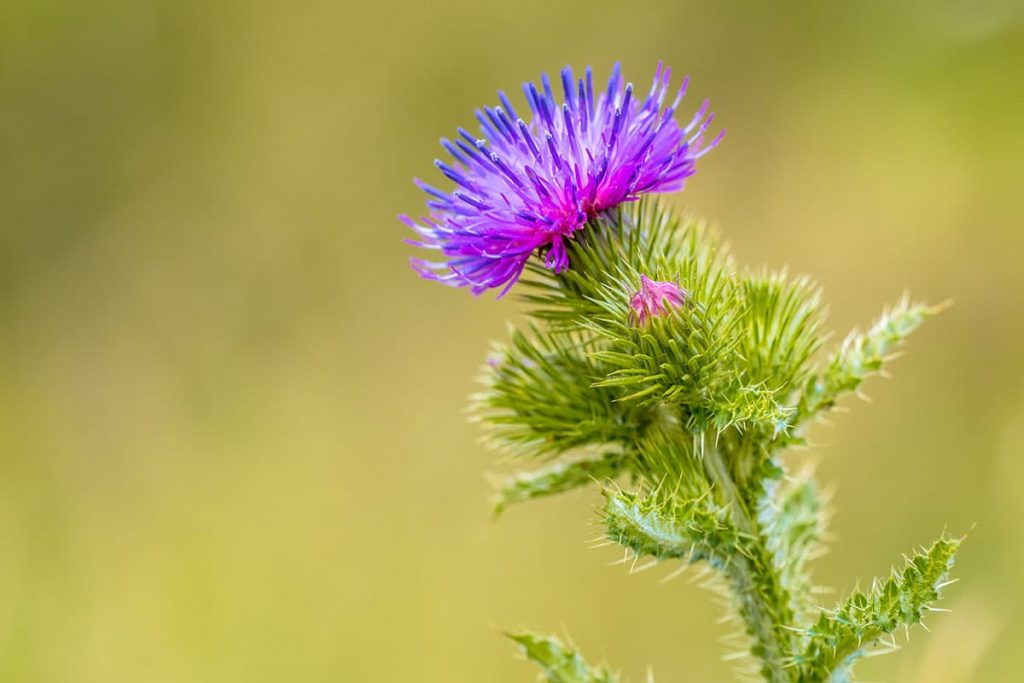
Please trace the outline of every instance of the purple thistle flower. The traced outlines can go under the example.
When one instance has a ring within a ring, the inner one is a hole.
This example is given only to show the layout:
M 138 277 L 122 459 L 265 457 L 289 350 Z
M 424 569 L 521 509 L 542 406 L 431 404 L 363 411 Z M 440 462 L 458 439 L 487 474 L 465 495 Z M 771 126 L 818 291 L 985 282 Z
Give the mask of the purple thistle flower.
M 645 275 L 641 275 L 641 288 L 629 299 L 637 325 L 644 326 L 649 319 L 663 315 L 672 309 L 684 305 L 688 293 L 678 285 L 672 282 L 653 281 Z
M 584 79 L 575 80 L 569 66 L 561 74 L 564 103 L 558 105 L 548 75 L 542 74 L 540 91 L 534 83 L 523 84 L 531 115 L 528 121 L 518 117 L 507 96 L 499 90 L 500 106 L 476 111 L 484 138 L 477 139 L 461 127 L 455 140 L 442 139 L 441 144 L 455 160 L 451 164 L 438 160 L 434 164 L 458 187 L 448 193 L 416 179 L 416 184 L 429 195 L 430 216 L 416 221 L 407 216 L 399 217 L 421 236 L 410 244 L 439 251 L 445 259 L 437 263 L 414 258 L 413 267 L 424 277 L 460 287 L 469 287 L 474 294 L 502 286 L 501 297 L 518 280 L 532 252 L 545 250 L 545 265 L 557 273 L 569 267 L 566 241 L 597 214 L 647 193 L 677 191 L 696 170 L 696 161 L 718 143 L 725 131 L 704 146 L 704 135 L 713 118 L 706 100 L 686 127 L 680 128 L 673 115 L 689 84 L 686 78 L 670 106 L 662 108 L 669 89 L 670 71 L 660 63 L 645 99 L 634 97 L 632 84 L 624 84 L 617 63 L 605 91 L 594 94 L 591 69 L 587 67 Z

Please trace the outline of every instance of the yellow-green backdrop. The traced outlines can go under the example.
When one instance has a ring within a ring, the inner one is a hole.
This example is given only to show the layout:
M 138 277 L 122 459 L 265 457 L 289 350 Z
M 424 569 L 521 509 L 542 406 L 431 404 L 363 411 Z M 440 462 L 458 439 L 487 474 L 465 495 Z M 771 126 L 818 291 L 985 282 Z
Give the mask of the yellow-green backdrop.
M 472 110 L 544 71 L 593 63 L 599 78 L 620 58 L 628 78 L 646 84 L 659 58 L 693 79 L 687 110 L 708 96 L 729 133 L 674 203 L 717 222 L 741 260 L 806 272 L 823 284 L 838 334 L 865 323 L 904 291 L 957 304 L 913 338 L 891 381 L 871 381 L 872 405 L 854 401 L 815 435 L 822 479 L 837 483 L 834 551 L 817 564 L 817 577 L 840 594 L 944 530 L 970 533 L 946 607 L 898 654 L 864 663 L 865 679 L 931 683 L 1020 680 L 1024 642 L 1024 319 L 1024 234 L 1024 7 L 1018 2 L 584 2 L 264 2 L 7 0 L 0 13 L 0 680 L 60 682 L 515 682 L 535 676 L 498 633 L 521 625 L 572 635 L 593 658 L 605 657 L 636 682 L 650 664 L 658 681 L 729 681 L 717 639 L 727 631 L 710 596 L 684 578 L 659 586 L 664 569 L 629 577 L 612 549 L 589 550 L 596 497 L 588 492 L 527 506 L 492 521 L 484 472 L 494 465 L 462 412 L 479 363 L 519 306 L 420 281 L 409 269 L 399 213 L 422 210 L 412 176 L 433 177 L 438 138 L 473 123 Z

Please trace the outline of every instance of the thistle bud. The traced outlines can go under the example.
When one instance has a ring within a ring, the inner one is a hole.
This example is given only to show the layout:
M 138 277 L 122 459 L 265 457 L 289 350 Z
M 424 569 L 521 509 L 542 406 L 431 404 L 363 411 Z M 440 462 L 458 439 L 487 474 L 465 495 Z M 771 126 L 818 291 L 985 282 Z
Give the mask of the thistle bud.
M 641 274 L 641 288 L 631 297 L 630 304 L 634 313 L 633 318 L 638 325 L 645 325 L 650 318 L 662 316 L 672 309 L 682 306 L 685 302 L 688 292 L 675 283 L 655 281 Z

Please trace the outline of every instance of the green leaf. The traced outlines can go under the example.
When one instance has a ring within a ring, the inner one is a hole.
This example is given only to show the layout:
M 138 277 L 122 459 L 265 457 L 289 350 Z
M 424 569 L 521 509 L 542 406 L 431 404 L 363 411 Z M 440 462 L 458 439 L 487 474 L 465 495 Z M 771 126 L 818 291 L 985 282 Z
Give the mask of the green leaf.
M 650 556 L 659 560 L 678 559 L 692 563 L 704 559 L 719 566 L 739 548 L 738 535 L 724 511 L 715 508 L 710 494 L 696 499 L 684 500 L 672 495 L 628 493 L 624 491 L 604 490 L 606 500 L 603 512 L 607 538 L 629 549 L 637 557 Z
M 881 654 L 896 648 L 892 635 L 898 628 L 906 628 L 921 623 L 925 614 L 940 597 L 942 588 L 949 583 L 949 573 L 961 540 L 943 537 L 908 560 L 903 568 L 893 570 L 890 577 L 884 580 L 875 580 L 869 593 L 855 592 L 835 609 L 824 613 L 815 625 L 806 631 L 807 645 L 803 653 L 794 662 L 801 674 L 799 681 L 848 680 L 850 669 L 856 660 L 868 654 Z
M 619 472 L 623 463 L 623 455 L 616 453 L 608 453 L 599 457 L 578 459 L 570 461 L 558 461 L 536 470 L 517 473 L 505 479 L 499 484 L 495 499 L 495 511 L 498 515 L 511 504 L 562 493 L 579 487 L 588 485 L 598 480 L 614 478 Z
M 508 632 L 508 637 L 519 645 L 524 655 L 542 669 L 545 679 L 550 683 L 617 683 L 619 677 L 604 667 L 591 667 L 576 650 L 563 644 L 557 638 L 540 636 L 529 633 L 514 634 Z
M 842 395 L 856 391 L 867 377 L 881 372 L 885 363 L 903 341 L 929 317 L 943 310 L 944 306 L 931 307 L 921 304 L 912 304 L 905 296 L 895 307 L 886 311 L 866 333 L 852 332 L 832 356 L 823 374 L 808 379 L 798 405 L 797 421 L 802 421 L 820 411 L 830 409 Z

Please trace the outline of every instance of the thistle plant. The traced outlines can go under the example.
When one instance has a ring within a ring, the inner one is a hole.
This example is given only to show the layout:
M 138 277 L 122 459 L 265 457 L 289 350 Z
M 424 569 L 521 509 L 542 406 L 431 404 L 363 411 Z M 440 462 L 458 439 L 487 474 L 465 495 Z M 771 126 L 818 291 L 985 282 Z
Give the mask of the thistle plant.
M 650 195 L 680 190 L 700 159 L 723 138 L 707 139 L 712 118 L 706 101 L 684 127 L 674 120 L 687 82 L 666 106 L 671 71 L 659 65 L 648 93 L 639 97 L 615 68 L 604 91 L 595 94 L 590 68 L 578 81 L 567 67 L 562 73 L 560 104 L 548 78 L 523 86 L 530 116 L 521 119 L 503 92 L 500 106 L 477 111 L 483 137 L 460 130 L 456 141 L 441 140 L 453 161 L 435 163 L 455 187 L 448 192 L 417 181 L 429 196 L 429 217 L 402 219 L 419 234 L 412 243 L 438 253 L 439 259 L 413 262 L 422 276 L 479 294 L 495 288 L 501 297 L 515 285 L 528 305 L 527 322 L 489 356 L 473 410 L 494 446 L 522 462 L 525 469 L 498 484 L 496 509 L 590 485 L 600 489 L 603 541 L 620 545 L 634 564 L 705 565 L 742 626 L 740 674 L 773 682 L 852 681 L 858 659 L 896 649 L 896 634 L 920 623 L 940 597 L 961 540 L 943 534 L 889 573 L 834 605 L 820 605 L 808 565 L 824 548 L 828 507 L 810 472 L 787 461 L 787 449 L 806 445 L 805 428 L 884 368 L 906 337 L 939 309 L 902 298 L 864 332 L 853 331 L 837 348 L 827 348 L 820 291 L 808 278 L 736 265 L 716 233 L 699 220 L 679 216 Z M 587 664 L 579 653 L 555 639 L 516 633 L 511 637 L 552 683 L 618 682 L 617 674 Z

